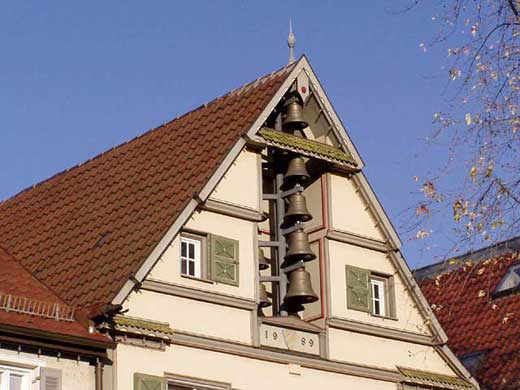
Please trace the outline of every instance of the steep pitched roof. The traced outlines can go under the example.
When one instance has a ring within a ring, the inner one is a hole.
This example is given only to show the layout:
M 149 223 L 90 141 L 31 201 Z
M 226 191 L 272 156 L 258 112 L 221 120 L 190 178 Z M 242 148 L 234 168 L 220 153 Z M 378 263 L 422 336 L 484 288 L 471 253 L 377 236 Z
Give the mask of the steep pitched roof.
M 231 92 L 187 114 L 24 191 L 0 204 L 0 243 L 30 271 L 69 304 L 83 306 L 100 302 L 109 303 L 130 277 L 135 273 L 189 202 L 204 186 L 240 137 L 246 133 L 286 79 L 294 65 L 290 65 Z
M 7 328 L 15 333 L 19 330 L 25 329 L 48 332 L 61 336 L 72 336 L 76 338 L 85 339 L 108 343 L 111 342 L 108 338 L 99 334 L 92 334 L 78 322 L 74 318 L 74 309 L 68 306 L 49 289 L 40 282 L 29 272 L 21 266 L 19 262 L 3 249 L 0 248 L 0 297 L 0 327 L 4 332 Z M 63 315 L 59 317 L 60 310 Z
M 469 258 L 465 258 L 460 262 L 454 262 L 452 271 L 444 267 L 441 273 L 435 274 L 430 273 L 427 278 L 420 282 L 421 288 L 432 306 L 439 321 L 448 335 L 448 344 L 455 354 L 460 357 L 475 356 L 476 369 L 475 376 L 483 389 L 503 390 L 520 388 L 520 294 L 516 293 L 493 298 L 493 293 L 512 264 L 518 262 L 518 252 L 485 258 L 478 258 L 476 262 L 470 262 Z

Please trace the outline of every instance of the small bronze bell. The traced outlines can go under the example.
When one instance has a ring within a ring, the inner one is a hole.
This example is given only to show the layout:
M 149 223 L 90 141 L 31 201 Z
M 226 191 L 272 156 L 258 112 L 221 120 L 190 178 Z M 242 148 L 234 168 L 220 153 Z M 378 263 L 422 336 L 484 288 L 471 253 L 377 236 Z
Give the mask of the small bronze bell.
M 308 127 L 308 124 L 304 118 L 303 113 L 303 109 L 301 105 L 298 101 L 293 101 L 287 105 L 282 121 L 282 125 L 284 130 L 300 130 Z
M 262 283 L 260 283 L 259 288 L 259 308 L 263 308 L 271 306 L 272 304 L 269 300 L 267 294 L 265 285 Z
M 304 229 L 300 229 L 294 231 L 289 234 L 288 239 L 288 250 L 284 258 L 288 263 L 291 263 L 299 261 L 310 261 L 315 259 L 316 255 L 312 251 L 310 247 L 307 233 L 302 230 Z
M 307 170 L 305 165 L 305 161 L 300 157 L 294 157 L 290 159 L 286 173 L 284 176 L 284 182 L 287 184 L 291 184 L 302 183 L 306 182 L 311 178 Z
M 268 269 L 270 265 L 265 256 L 262 250 L 260 250 L 259 253 L 259 270 L 264 270 Z
M 287 223 L 292 223 L 297 221 L 306 222 L 311 220 L 312 216 L 307 209 L 305 196 L 300 192 L 296 192 L 289 197 L 289 204 L 288 209 L 283 220 Z
M 310 278 L 310 274 L 302 267 L 294 270 L 289 274 L 289 281 L 290 281 L 288 290 L 284 300 L 288 302 L 293 302 L 297 304 L 305 304 L 314 302 L 318 300 L 319 298 L 315 292 L 313 291 Z

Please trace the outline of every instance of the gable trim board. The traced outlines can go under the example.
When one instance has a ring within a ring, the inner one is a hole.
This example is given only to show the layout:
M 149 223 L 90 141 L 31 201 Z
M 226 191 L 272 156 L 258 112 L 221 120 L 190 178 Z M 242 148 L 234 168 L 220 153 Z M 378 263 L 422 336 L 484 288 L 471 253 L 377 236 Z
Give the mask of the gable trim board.
M 164 294 L 210 303 L 246 310 L 252 311 L 257 309 L 257 304 L 255 301 L 214 292 L 205 291 L 175 284 L 152 279 L 148 279 L 142 282 L 141 289 Z
M 266 220 L 267 216 L 257 210 L 250 209 L 245 207 L 211 199 L 207 199 L 200 207 L 201 209 L 212 212 L 224 215 L 246 220 L 252 222 L 262 222 Z
M 341 242 L 369 249 L 380 252 L 386 253 L 390 250 L 386 243 L 371 238 L 365 237 L 348 232 L 337 229 L 330 229 L 326 232 L 325 237 L 330 240 Z
M 422 334 L 409 332 L 360 322 L 340 318 L 330 317 L 327 321 L 327 326 L 334 328 L 363 334 L 393 339 L 422 345 L 433 346 L 435 345 L 432 337 L 427 336 Z
M 140 285 L 164 252 L 197 208 L 203 205 L 248 142 L 255 142 L 255 137 L 265 121 L 297 77 L 300 72 L 305 71 L 309 77 L 311 84 L 315 89 L 315 95 L 324 108 L 324 112 L 332 121 L 332 128 L 345 151 L 351 154 L 361 170 L 364 164 L 354 145 L 348 136 L 345 128 L 337 115 L 320 83 L 306 58 L 302 56 L 292 67 L 282 84 L 245 135 L 239 138 L 198 195 L 188 201 L 186 206 L 169 229 L 137 271 L 123 286 L 112 302 L 121 305 L 131 292 Z M 399 251 L 401 242 L 387 215 L 369 184 L 363 172 L 359 171 L 351 176 L 374 215 L 383 233 L 388 239 L 391 248 L 390 257 L 409 290 L 425 320 L 431 328 L 439 344 L 445 344 L 447 340 L 446 336 L 424 297 L 420 291 L 407 265 Z M 445 358 L 454 365 L 453 354 L 444 354 Z M 464 369 L 464 376 L 470 379 L 469 373 Z

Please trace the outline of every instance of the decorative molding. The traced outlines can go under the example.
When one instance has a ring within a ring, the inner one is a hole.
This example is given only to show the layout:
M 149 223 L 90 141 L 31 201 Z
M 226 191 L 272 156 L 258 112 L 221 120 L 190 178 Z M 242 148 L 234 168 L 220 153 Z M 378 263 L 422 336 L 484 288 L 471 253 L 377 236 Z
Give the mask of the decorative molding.
M 332 317 L 327 320 L 328 326 L 333 328 L 374 336 L 386 338 L 418 344 L 433 346 L 434 344 L 432 337 L 416 333 L 399 330 L 355 321 Z
M 199 387 L 215 390 L 231 390 L 231 383 L 225 382 L 213 381 L 205 379 L 179 375 L 172 373 L 166 372 L 164 375 L 168 383 L 169 384 L 180 385 L 187 388 L 201 388 Z
M 336 229 L 329 229 L 326 234 L 326 238 L 336 241 L 358 246 L 377 251 L 387 253 L 389 249 L 386 243 L 382 241 L 376 240 L 358 235 L 348 232 Z
M 398 371 L 337 361 L 325 360 L 317 357 L 303 356 L 295 353 L 279 352 L 268 349 L 256 348 L 249 346 L 186 334 L 180 331 L 176 331 L 171 344 L 240 356 L 243 357 L 283 364 L 297 364 L 306 368 L 342 374 L 373 379 L 390 382 L 398 383 L 401 377 Z
M 435 349 L 448 363 L 449 366 L 457 373 L 461 376 L 466 378 L 477 390 L 481 388 L 477 381 L 460 361 L 454 354 L 451 350 L 447 345 L 438 345 Z
M 241 219 L 253 222 L 262 222 L 266 220 L 267 216 L 257 210 L 212 199 L 209 199 L 198 207 L 201 209 L 212 212 Z
M 251 311 L 257 309 L 257 305 L 255 301 L 214 292 L 200 290 L 193 288 L 156 280 L 152 279 L 149 279 L 142 282 L 141 289 L 159 293 L 181 297 L 209 303 Z

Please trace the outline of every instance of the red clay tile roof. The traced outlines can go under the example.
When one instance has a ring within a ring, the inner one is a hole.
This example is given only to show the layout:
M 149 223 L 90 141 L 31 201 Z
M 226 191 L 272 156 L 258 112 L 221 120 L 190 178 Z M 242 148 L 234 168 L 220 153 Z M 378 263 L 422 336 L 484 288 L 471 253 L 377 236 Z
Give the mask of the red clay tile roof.
M 50 290 L 41 283 L 16 260 L 4 250 L 0 248 L 0 286 L 0 294 L 3 298 L 7 295 L 34 300 L 51 305 L 58 304 L 62 307 L 66 306 L 65 303 Z M 0 328 L 5 330 L 3 325 L 7 325 L 11 327 L 16 327 L 48 332 L 54 333 L 58 335 L 74 336 L 79 338 L 106 342 L 111 342 L 108 338 L 99 334 L 92 334 L 84 327 L 76 321 L 66 321 L 49 318 L 45 318 L 41 316 L 13 311 L 7 311 L 4 307 L 0 307 Z
M 470 266 L 465 266 L 436 278 L 426 279 L 420 282 L 420 286 L 431 305 L 439 321 L 449 337 L 448 344 L 455 354 L 459 357 L 478 352 L 486 352 L 481 362 L 477 367 L 475 376 L 482 389 L 504 390 L 520 389 L 520 292 L 493 299 L 492 294 L 513 263 L 519 261 L 516 253 L 480 261 Z
M 130 276 L 134 274 L 195 194 L 199 192 L 219 166 L 239 137 L 249 129 L 288 76 L 293 64 L 231 92 L 185 115 L 148 132 L 133 140 L 110 150 L 80 165 L 59 174 L 31 188 L 0 204 L 0 245 L 21 261 L 25 267 L 70 305 L 83 306 L 112 300 Z

